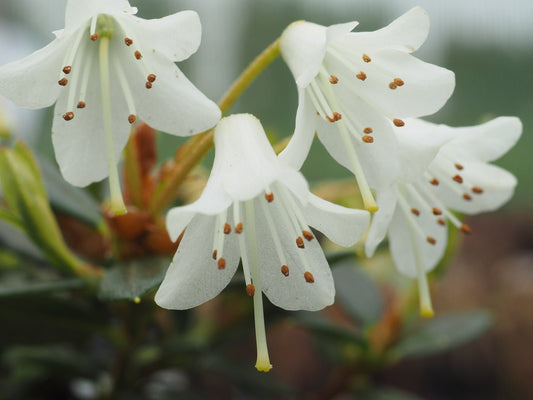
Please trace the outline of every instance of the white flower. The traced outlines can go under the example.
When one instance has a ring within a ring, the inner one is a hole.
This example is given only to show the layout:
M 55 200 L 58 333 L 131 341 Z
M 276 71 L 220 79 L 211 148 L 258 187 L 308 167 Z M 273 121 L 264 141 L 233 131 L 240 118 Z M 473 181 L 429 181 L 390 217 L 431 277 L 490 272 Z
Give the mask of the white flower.
M 323 200 L 311 194 L 303 176 L 293 168 L 281 163 L 273 151 L 258 120 L 247 113 L 223 118 L 216 128 L 214 137 L 216 152 L 212 171 L 203 194 L 195 203 L 170 210 L 167 217 L 167 228 L 173 241 L 187 228 L 173 261 L 154 299 L 160 306 L 171 309 L 189 309 L 212 299 L 228 285 L 236 270 L 241 258 L 248 296 L 253 296 L 258 354 L 256 368 L 266 371 L 270 369 L 265 337 L 261 292 L 265 293 L 272 303 L 287 310 L 319 310 L 333 302 L 335 292 L 331 273 L 324 255 L 309 226 L 316 228 L 336 243 L 346 246 L 352 245 L 362 236 L 368 225 L 369 215 L 366 211 L 346 209 Z
M 146 20 L 135 17 L 136 10 L 125 0 L 69 0 L 67 4 L 65 29 L 55 33 L 57 38 L 48 45 L 23 59 L 0 67 L 0 92 L 19 106 L 30 108 L 42 108 L 55 104 L 52 139 L 58 163 L 65 179 L 76 186 L 83 186 L 110 177 L 112 207 L 117 213 L 126 212 L 121 197 L 117 167 L 117 160 L 128 139 L 132 123 L 139 117 L 156 129 L 180 136 L 186 136 L 206 130 L 216 124 L 221 115 L 218 107 L 191 84 L 173 62 L 187 59 L 200 45 L 201 27 L 197 13 L 186 11 L 155 20 Z
M 434 124 L 420 120 L 407 120 L 405 129 L 395 129 L 399 143 L 400 167 L 399 181 L 383 191 L 377 193 L 378 199 L 384 196 L 386 206 L 374 214 L 365 245 L 367 256 L 372 256 L 377 246 L 387 234 L 392 257 L 397 268 L 405 276 L 418 279 L 422 314 L 430 317 L 433 313 L 425 274 L 436 266 L 445 252 L 447 241 L 447 221 L 466 234 L 472 233 L 470 227 L 460 221 L 449 209 L 468 214 L 474 214 L 497 209 L 512 197 L 516 183 L 515 177 L 507 171 L 488 163 L 500 157 L 515 145 L 521 134 L 522 126 L 520 120 L 514 117 L 501 117 L 478 126 L 457 128 Z
M 453 72 L 421 61 L 409 54 L 417 49 L 426 39 L 429 27 L 429 20 L 426 12 L 417 6 L 386 27 L 374 32 L 351 32 L 358 22 L 335 25 L 327 27 L 307 22 L 297 22 L 287 28 L 281 38 L 281 52 L 296 80 L 299 96 L 294 137 L 280 157 L 299 169 L 307 155 L 315 132 L 330 154 L 341 164 L 355 174 L 367 210 L 378 210 L 370 189 L 385 187 L 394 181 L 397 168 L 396 143 L 389 121 L 393 121 L 396 126 L 403 126 L 403 117 L 416 117 L 434 113 L 444 104 L 451 94 L 455 85 Z

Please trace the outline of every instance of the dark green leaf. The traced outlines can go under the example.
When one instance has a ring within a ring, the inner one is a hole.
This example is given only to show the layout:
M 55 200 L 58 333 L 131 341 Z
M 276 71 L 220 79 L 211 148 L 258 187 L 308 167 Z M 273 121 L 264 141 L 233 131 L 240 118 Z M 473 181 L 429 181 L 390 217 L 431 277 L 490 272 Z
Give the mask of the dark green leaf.
M 30 294 L 64 291 L 65 290 L 77 289 L 86 285 L 81 279 L 74 278 L 72 279 L 67 279 L 44 282 L 40 282 L 19 280 L 10 280 L 8 283 L 4 282 L 0 282 L 0 297 L 15 296 Z
M 353 398 L 359 400 L 422 400 L 421 398 L 410 393 L 391 388 L 374 388 L 359 393 Z
M 487 331 L 492 326 L 492 316 L 486 311 L 476 310 L 471 311 L 441 315 L 425 322 L 412 332 L 406 332 L 403 339 L 392 349 L 392 354 L 394 358 L 413 358 L 426 356 L 446 351 L 462 345 L 471 341 L 479 337 Z
M 362 269 L 356 266 L 354 260 L 346 260 L 337 264 L 332 269 L 336 290 L 336 297 L 338 302 L 351 317 L 364 325 L 370 325 L 376 322 L 381 318 L 383 306 L 381 297 L 378 289 L 375 284 Z
M 315 312 L 300 311 L 293 314 L 295 322 L 308 328 L 314 333 L 336 340 L 342 340 L 358 344 L 364 348 L 369 344 L 361 333 L 338 326 L 328 320 L 319 313 Z
M 104 300 L 132 300 L 142 295 L 150 289 L 161 283 L 169 265 L 169 258 L 152 258 L 141 260 L 132 260 L 124 263 L 118 264 L 107 270 L 101 282 L 99 297 Z

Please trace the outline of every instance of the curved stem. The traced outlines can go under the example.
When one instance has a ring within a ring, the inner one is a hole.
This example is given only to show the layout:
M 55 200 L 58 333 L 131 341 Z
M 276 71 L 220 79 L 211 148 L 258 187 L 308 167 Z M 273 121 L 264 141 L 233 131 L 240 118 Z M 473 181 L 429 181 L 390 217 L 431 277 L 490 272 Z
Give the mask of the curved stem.
M 190 172 L 208 153 L 214 145 L 213 138 L 214 128 L 195 136 L 191 139 L 179 149 L 180 155 L 179 161 L 169 175 L 167 179 L 154 195 L 148 211 L 153 215 L 158 215 L 163 212 L 166 207 L 175 197 L 176 190 Z M 219 106 L 224 116 L 236 101 L 264 69 L 274 61 L 280 54 L 279 38 L 271 44 L 258 56 L 252 62 L 237 79 L 228 90 L 219 102 Z

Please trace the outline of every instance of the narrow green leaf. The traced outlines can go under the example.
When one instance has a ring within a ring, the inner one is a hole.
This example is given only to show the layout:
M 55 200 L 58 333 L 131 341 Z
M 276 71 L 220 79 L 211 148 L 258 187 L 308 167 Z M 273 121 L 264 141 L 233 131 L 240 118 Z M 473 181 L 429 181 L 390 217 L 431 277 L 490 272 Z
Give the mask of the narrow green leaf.
M 0 282 L 0 297 L 17 296 L 31 294 L 54 292 L 81 288 L 85 286 L 85 282 L 80 279 L 74 278 L 72 279 L 67 279 L 44 282 L 26 281 L 11 281 L 8 283 Z
M 447 351 L 467 343 L 479 337 L 489 330 L 492 324 L 492 318 L 489 312 L 481 310 L 471 311 L 447 314 L 438 316 L 421 324 L 417 329 L 411 332 L 406 332 L 403 338 L 391 351 L 392 356 L 396 359 L 423 357 Z
M 106 271 L 102 279 L 99 293 L 99 297 L 104 300 L 132 300 L 142 295 L 150 289 L 158 285 L 163 279 L 170 262 L 168 258 L 153 258 L 141 260 L 133 260 L 123 263 L 118 264 Z
M 374 282 L 362 269 L 356 265 L 354 260 L 352 259 L 335 264 L 332 270 L 336 288 L 336 296 L 337 300 L 347 313 L 358 322 L 366 326 L 370 325 L 376 322 L 381 318 L 383 307 L 382 300 L 379 291 Z
M 20 218 L 19 218 L 15 215 L 6 209 L 0 208 L 0 219 L 1 219 L 16 227 L 21 230 L 24 230 L 23 224 Z

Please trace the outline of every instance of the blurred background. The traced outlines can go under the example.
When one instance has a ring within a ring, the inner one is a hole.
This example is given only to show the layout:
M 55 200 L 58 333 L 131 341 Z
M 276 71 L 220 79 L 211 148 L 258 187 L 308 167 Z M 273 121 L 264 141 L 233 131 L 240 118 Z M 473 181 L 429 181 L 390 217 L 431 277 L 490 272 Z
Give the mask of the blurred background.
M 218 100 L 233 81 L 253 58 L 278 37 L 289 23 L 302 19 L 325 25 L 356 20 L 360 22 L 357 31 L 368 31 L 380 28 L 416 5 L 424 7 L 430 15 L 431 27 L 428 40 L 416 54 L 421 59 L 453 70 L 456 75 L 456 90 L 447 104 L 438 114 L 428 117 L 432 121 L 455 126 L 474 125 L 501 115 L 520 116 L 524 126 L 523 134 L 517 146 L 496 163 L 515 174 L 519 181 L 514 198 L 501 210 L 495 213 L 471 217 L 465 221 L 473 228 L 474 235 L 457 239 L 458 249 L 434 286 L 435 310 L 439 313 L 484 309 L 491 312 L 493 324 L 491 330 L 480 338 L 457 349 L 423 358 L 415 357 L 380 370 L 372 379 L 428 399 L 533 399 L 533 247 L 533 181 L 532 177 L 533 77 L 533 2 L 526 0 L 510 0 L 503 2 L 480 0 L 418 0 L 277 0 L 261 1 L 239 0 L 132 0 L 131 4 L 138 7 L 140 18 L 156 18 L 185 9 L 197 10 L 203 25 L 202 44 L 198 52 L 179 66 L 191 80 L 213 100 Z M 0 5 L 0 65 L 19 58 L 53 41 L 52 31 L 63 28 L 65 0 L 1 0 Z M 280 58 L 260 76 L 233 108 L 231 112 L 249 112 L 258 116 L 269 133 L 280 139 L 292 133 L 297 102 L 295 83 Z M 332 371 L 316 362 L 318 356 L 302 345 L 311 341 L 306 333 L 295 328 L 292 341 L 287 338 L 286 331 L 278 326 L 270 332 L 273 357 L 280 357 L 291 348 L 301 360 L 272 371 L 274 376 L 308 394 L 314 392 L 319 399 L 325 375 Z M 12 130 L 30 144 L 33 149 L 53 160 L 53 153 L 50 140 L 51 110 L 37 111 L 19 110 L 0 97 L 0 114 L 7 116 Z M 316 140 L 311 155 L 303 168 L 304 175 L 317 187 L 326 181 L 347 179 L 350 175 L 331 159 Z M 158 135 L 159 161 L 170 157 L 181 141 L 166 135 Z M 412 399 L 398 394 L 384 394 L 376 399 Z M 463 329 L 460 319 L 456 330 Z

